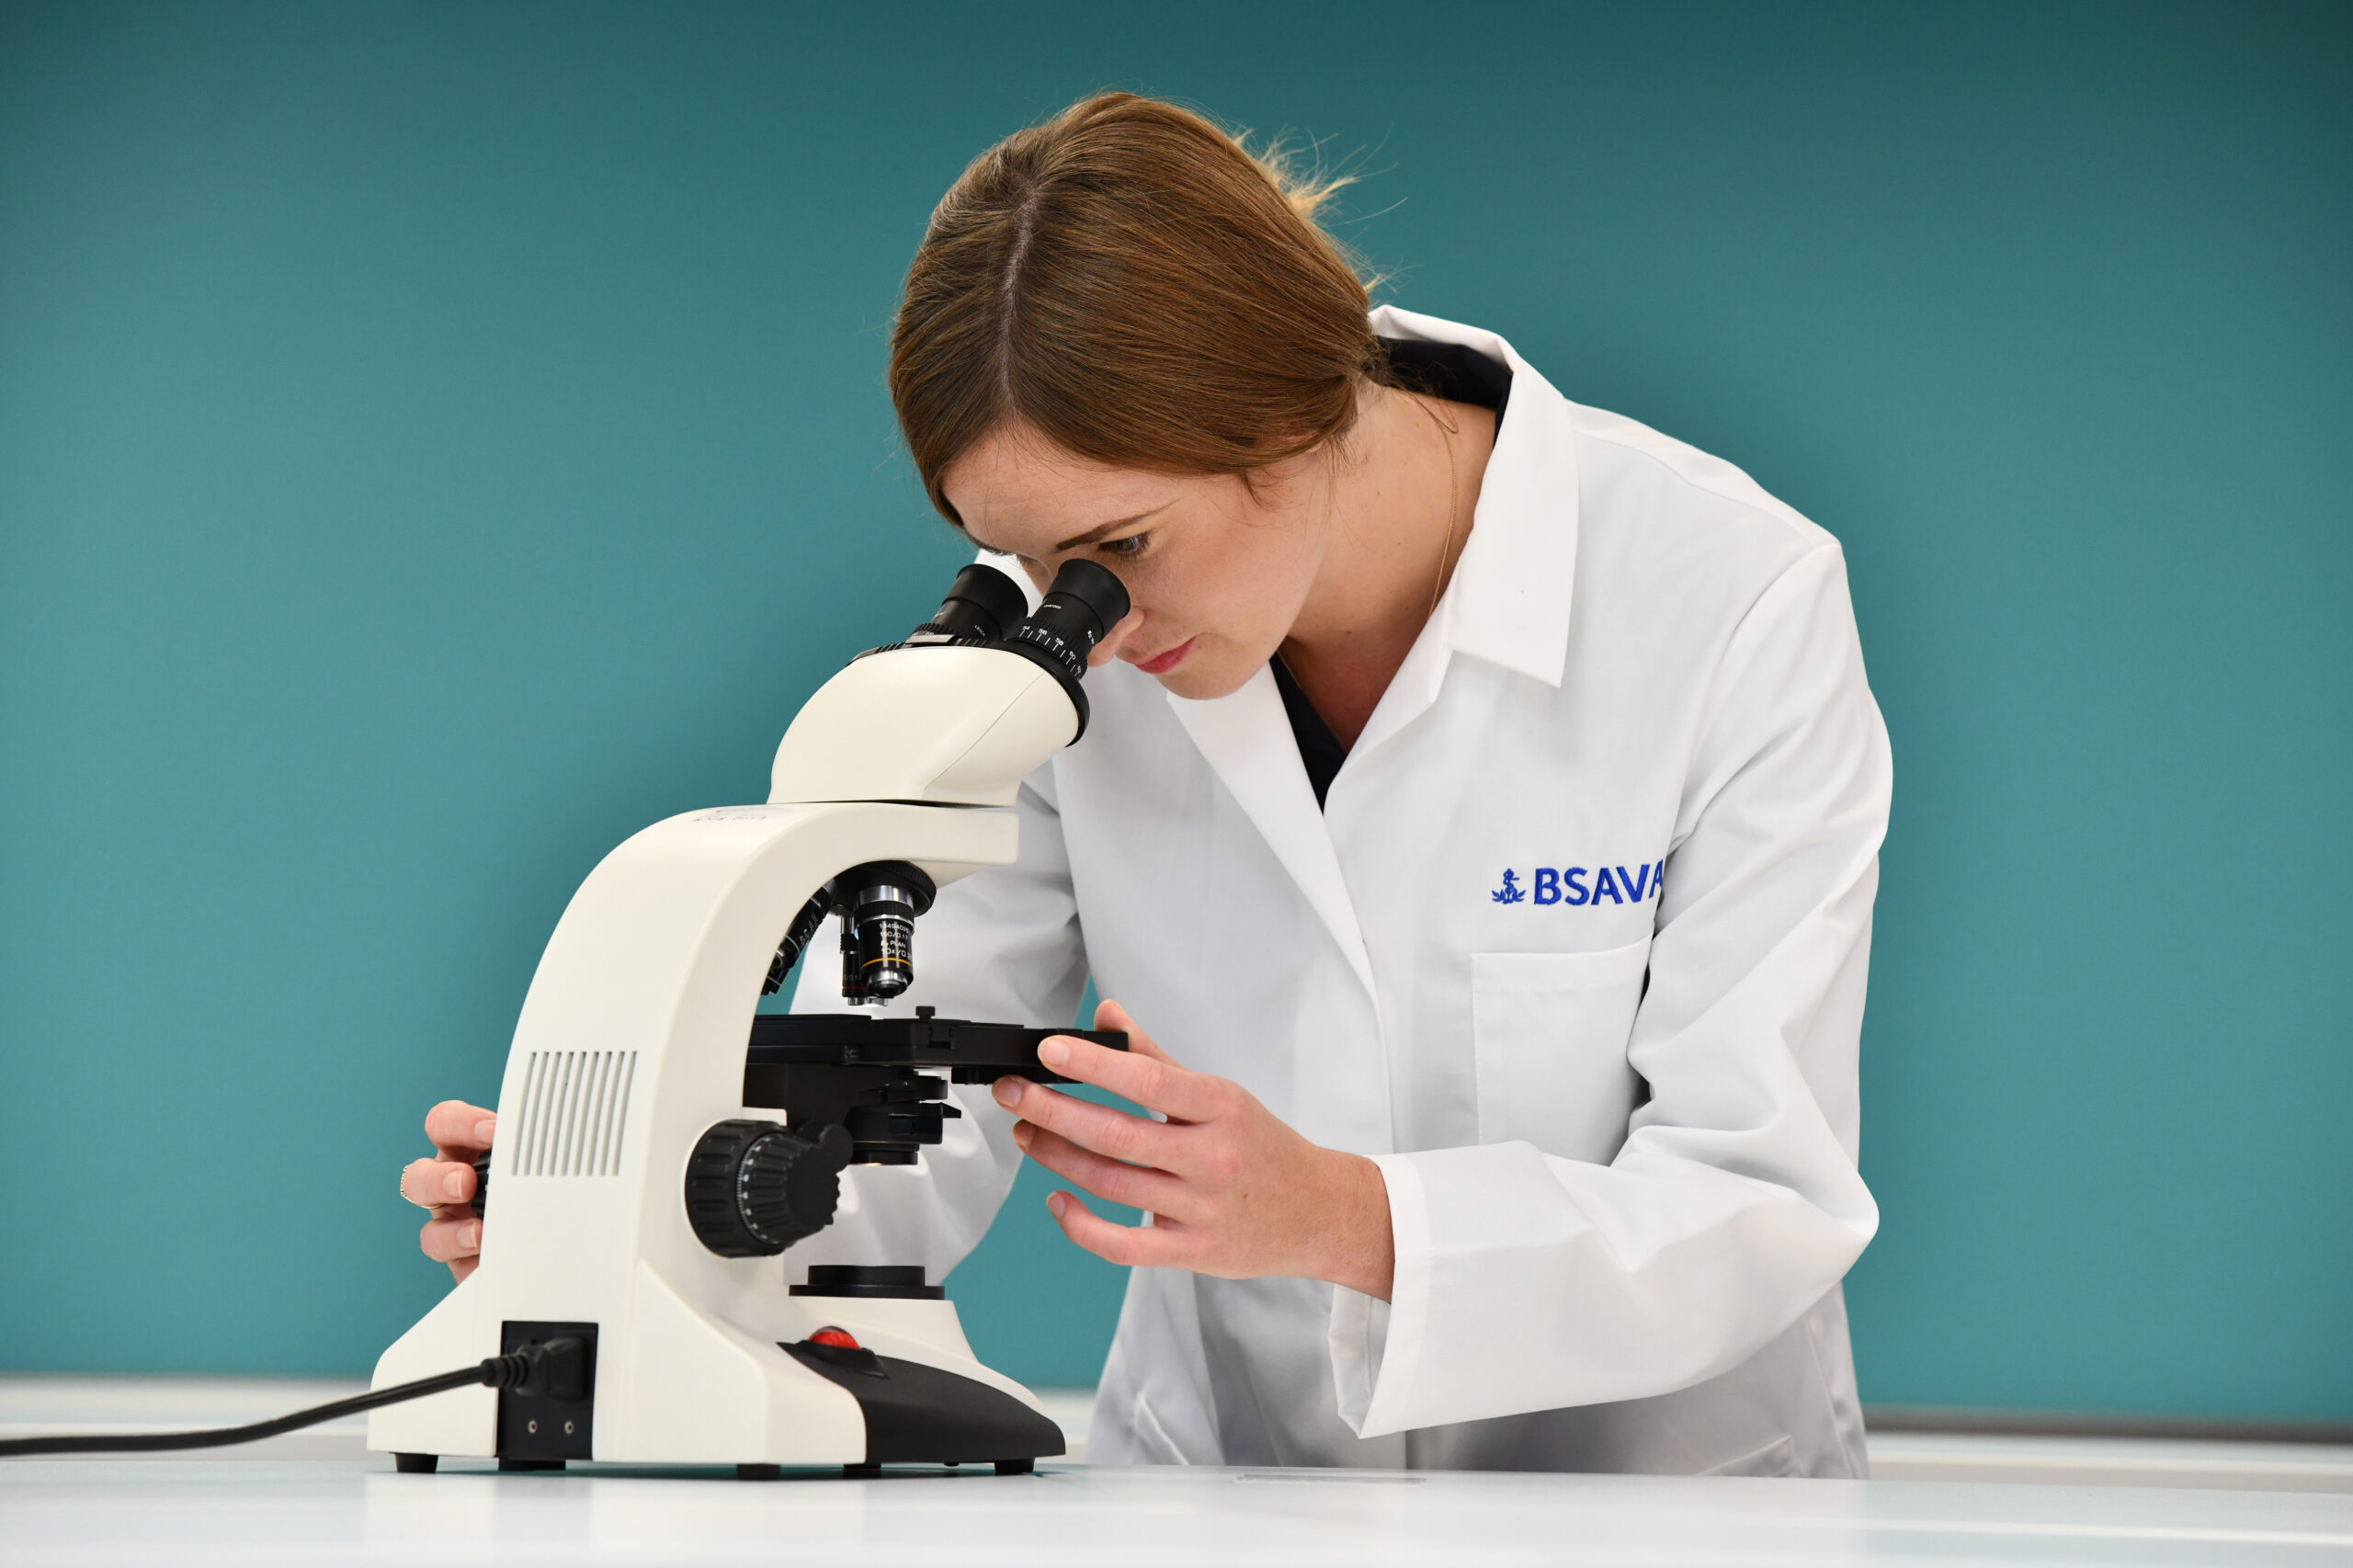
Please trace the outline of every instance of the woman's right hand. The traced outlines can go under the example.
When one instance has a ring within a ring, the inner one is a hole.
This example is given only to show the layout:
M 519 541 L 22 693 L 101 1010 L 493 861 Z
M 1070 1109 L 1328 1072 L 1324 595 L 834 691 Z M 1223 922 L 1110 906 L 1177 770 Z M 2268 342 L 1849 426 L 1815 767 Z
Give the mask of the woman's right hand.
M 414 1160 L 403 1172 L 399 1187 L 404 1198 L 431 1211 L 432 1218 L 420 1229 L 419 1246 L 429 1258 L 448 1264 L 456 1280 L 463 1281 L 478 1266 L 482 1221 L 469 1205 L 475 1195 L 476 1176 L 472 1163 L 490 1149 L 495 1138 L 495 1113 L 456 1099 L 434 1106 L 426 1119 L 426 1136 L 436 1146 L 437 1157 Z

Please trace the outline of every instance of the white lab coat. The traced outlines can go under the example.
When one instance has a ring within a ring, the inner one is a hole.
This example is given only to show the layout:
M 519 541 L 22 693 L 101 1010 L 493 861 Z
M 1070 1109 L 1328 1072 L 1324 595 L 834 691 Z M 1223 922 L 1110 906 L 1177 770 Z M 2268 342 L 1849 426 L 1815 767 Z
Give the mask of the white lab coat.
M 1892 763 L 1861 662 L 1839 545 L 1735 469 L 1628 420 L 1569 403 L 1494 334 L 1385 308 L 1381 335 L 1463 344 L 1509 365 L 1515 377 L 1465 550 L 1444 597 L 1318 809 L 1270 672 L 1218 700 L 1183 700 L 1125 664 L 1090 673 L 1091 728 L 1024 786 L 1019 864 L 950 885 L 918 927 L 915 1003 L 954 1016 L 1048 1024 L 1070 1020 L 1088 974 L 1187 1065 L 1233 1078 L 1312 1141 L 1374 1157 L 1386 1181 L 1397 1256 L 1391 1304 L 1316 1281 L 1134 1270 L 1094 1415 L 1092 1460 L 1847 1476 L 1866 1469 L 1840 1280 L 1876 1230 L 1876 1206 L 1858 1174 L 1858 1040 Z M 943 1275 L 981 1239 L 1018 1164 L 1008 1117 L 978 1087 L 924 1169 L 858 1168 L 839 1222 L 786 1261 L 922 1261 Z M 832 964 L 810 964 L 796 1006 L 837 1008 Z

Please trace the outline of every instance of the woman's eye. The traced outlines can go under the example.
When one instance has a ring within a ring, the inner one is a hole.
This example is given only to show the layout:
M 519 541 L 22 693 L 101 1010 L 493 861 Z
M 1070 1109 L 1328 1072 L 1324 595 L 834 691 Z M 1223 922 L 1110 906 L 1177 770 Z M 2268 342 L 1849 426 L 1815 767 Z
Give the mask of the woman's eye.
M 1143 552 L 1150 538 L 1149 533 L 1140 533 L 1120 539 L 1104 541 L 1097 547 L 1114 558 L 1131 559 Z

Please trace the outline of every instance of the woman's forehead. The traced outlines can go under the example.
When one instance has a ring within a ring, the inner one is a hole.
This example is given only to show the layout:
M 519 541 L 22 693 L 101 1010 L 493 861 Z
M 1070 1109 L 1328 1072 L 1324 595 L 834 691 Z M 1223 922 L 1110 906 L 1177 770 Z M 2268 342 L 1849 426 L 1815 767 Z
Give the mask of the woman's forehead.
M 1007 553 L 1043 556 L 1074 547 L 1091 534 L 1108 534 L 1163 512 L 1211 481 L 1211 476 L 1175 475 L 1107 466 L 1072 454 L 1030 433 L 999 432 L 983 440 L 949 467 L 942 478 L 941 490 L 976 544 Z

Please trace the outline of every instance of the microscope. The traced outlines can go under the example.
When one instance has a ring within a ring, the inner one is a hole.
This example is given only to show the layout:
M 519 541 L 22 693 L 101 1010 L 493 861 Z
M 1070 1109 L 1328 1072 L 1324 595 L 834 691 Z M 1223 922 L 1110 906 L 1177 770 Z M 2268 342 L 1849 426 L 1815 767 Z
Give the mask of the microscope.
M 431 1472 L 442 1455 L 495 1457 L 502 1470 L 562 1469 L 568 1460 L 732 1466 L 745 1478 L 774 1477 L 785 1466 L 985 1463 L 1018 1474 L 1064 1446 L 1029 1391 L 977 1362 L 944 1290 L 905 1263 L 819 1266 L 788 1287 L 790 1248 L 832 1222 L 849 1164 L 915 1165 L 959 1112 L 946 1088 L 1015 1074 L 1062 1083 L 1035 1055 L 1049 1034 L 1072 1034 L 1124 1049 L 1124 1036 L 915 1016 L 756 1014 L 831 918 L 838 921 L 845 1000 L 868 1006 L 903 995 L 915 979 L 914 927 L 944 883 L 1016 858 L 1015 793 L 1025 776 L 1086 730 L 1087 655 L 1129 608 L 1124 587 L 1099 565 L 1065 563 L 1034 614 L 1010 577 L 982 564 L 964 567 L 938 612 L 902 642 L 863 653 L 817 691 L 790 723 L 776 754 L 768 803 L 690 811 L 636 833 L 594 869 L 562 915 L 524 1001 L 497 1102 L 499 1143 L 476 1167 L 484 1221 L 479 1267 L 380 1358 L 371 1384 L 381 1390 L 485 1357 L 525 1351 L 553 1370 L 523 1387 L 461 1387 L 372 1412 L 368 1442 L 409 1472 Z

